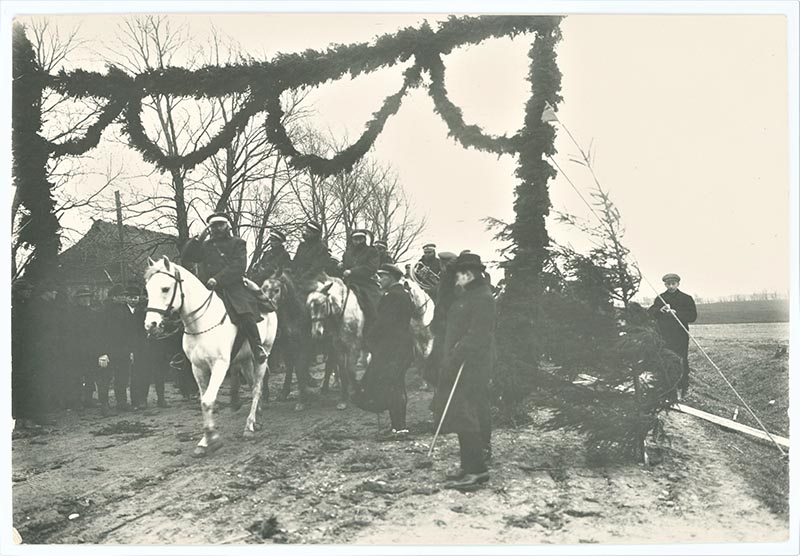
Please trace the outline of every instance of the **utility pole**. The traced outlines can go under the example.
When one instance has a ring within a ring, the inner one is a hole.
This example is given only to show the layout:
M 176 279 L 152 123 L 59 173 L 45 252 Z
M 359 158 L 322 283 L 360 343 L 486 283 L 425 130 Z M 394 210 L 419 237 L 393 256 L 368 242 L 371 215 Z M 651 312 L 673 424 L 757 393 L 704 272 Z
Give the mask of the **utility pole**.
M 121 284 L 127 283 L 126 268 L 124 257 L 124 237 L 122 215 L 122 211 L 120 195 L 119 191 L 115 191 L 116 212 L 117 216 L 118 240 L 118 253 L 120 268 L 120 276 Z

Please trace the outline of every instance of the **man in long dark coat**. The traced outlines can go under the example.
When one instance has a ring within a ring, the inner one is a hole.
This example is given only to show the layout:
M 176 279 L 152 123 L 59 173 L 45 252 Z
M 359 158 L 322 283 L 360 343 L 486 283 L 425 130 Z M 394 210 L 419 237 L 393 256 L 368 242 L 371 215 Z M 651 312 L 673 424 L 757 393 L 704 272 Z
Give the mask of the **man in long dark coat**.
M 447 316 L 450 307 L 459 292 L 455 285 L 455 272 L 453 265 L 457 257 L 453 252 L 441 252 L 439 256 L 441 263 L 441 270 L 440 279 L 435 293 L 432 298 L 434 302 L 434 313 L 430 328 L 434 341 L 431 352 L 425 363 L 425 370 L 422 377 L 429 383 L 435 385 L 437 381 L 438 369 L 442 362 L 444 355 L 444 345 Z
M 70 326 L 68 330 L 69 340 L 67 355 L 69 362 L 68 366 L 67 390 L 66 394 L 70 406 L 80 402 L 84 407 L 97 406 L 93 398 L 97 379 L 98 359 L 100 347 L 98 341 L 103 335 L 99 312 L 90 306 L 93 294 L 90 289 L 83 287 L 75 293 L 69 315 Z
M 375 248 L 367 244 L 367 236 L 369 232 L 365 230 L 353 230 L 351 237 L 351 241 L 343 256 L 343 279 L 354 291 L 364 314 L 364 328 L 367 332 L 374 321 L 381 294 L 376 276 L 379 266 L 379 253 Z
M 223 213 L 214 213 L 208 219 L 208 225 L 199 237 L 190 239 L 185 246 L 182 253 L 182 261 L 200 263 L 200 279 L 204 281 L 209 289 L 213 290 L 222 298 L 232 322 L 237 325 L 248 341 L 255 360 L 260 364 L 266 361 L 267 355 L 262 345 L 257 323 L 261 318 L 255 296 L 245 288 L 243 280 L 247 265 L 247 256 L 246 241 L 231 234 L 232 222 L 229 216 Z
M 252 276 L 255 282 L 260 286 L 265 279 L 274 275 L 277 271 L 289 268 L 292 262 L 291 257 L 285 247 L 286 235 L 280 230 L 275 229 L 270 232 L 269 239 L 269 246 L 263 253 L 260 259 L 253 267 Z
M 403 272 L 394 264 L 384 264 L 378 271 L 383 294 L 380 300 L 374 325 L 370 330 L 366 338 L 372 357 L 360 385 L 362 389 L 355 399 L 355 403 L 364 409 L 375 412 L 389 410 L 391 421 L 391 429 L 388 433 L 389 438 L 399 438 L 407 435 L 406 417 L 407 395 L 405 381 L 406 372 L 413 362 L 413 335 L 410 324 L 414 309 L 413 303 L 400 281 L 403 277 Z
M 116 409 L 125 411 L 129 409 L 129 388 L 131 381 L 131 370 L 136 354 L 141 352 L 141 344 L 145 336 L 144 325 L 144 313 L 138 306 L 137 290 L 133 285 L 127 290 L 120 285 L 115 285 L 109 292 L 109 302 L 104 306 L 102 318 L 103 336 L 100 346 L 100 357 L 98 362 L 103 370 L 101 374 L 101 384 L 99 384 L 98 396 L 103 414 L 107 414 L 109 409 L 108 395 L 110 382 L 113 378 Z
M 456 433 L 459 440 L 461 463 L 459 471 L 446 476 L 450 481 L 445 487 L 466 490 L 474 489 L 489 479 L 487 464 L 491 451 L 491 426 L 489 388 L 495 357 L 494 333 L 496 316 L 494 298 L 483 276 L 485 268 L 477 254 L 467 253 L 459 256 L 454 264 L 456 283 L 463 291 L 453 302 L 448 312 L 445 334 L 444 349 L 445 354 L 434 398 L 433 407 L 437 423 L 441 418 L 449 395 L 453 390 L 453 397 L 442 425 L 442 433 Z M 457 385 L 454 380 L 463 364 L 461 375 Z
M 695 302 L 691 296 L 679 290 L 680 278 L 677 274 L 671 273 L 665 275 L 662 279 L 667 289 L 656 298 L 653 304 L 648 310 L 649 314 L 655 318 L 658 328 L 667 348 L 674 352 L 682 359 L 683 373 L 678 386 L 681 392 L 681 396 L 685 396 L 688 388 L 689 378 L 688 352 L 689 340 L 688 332 L 690 323 L 695 322 L 697 315 Z

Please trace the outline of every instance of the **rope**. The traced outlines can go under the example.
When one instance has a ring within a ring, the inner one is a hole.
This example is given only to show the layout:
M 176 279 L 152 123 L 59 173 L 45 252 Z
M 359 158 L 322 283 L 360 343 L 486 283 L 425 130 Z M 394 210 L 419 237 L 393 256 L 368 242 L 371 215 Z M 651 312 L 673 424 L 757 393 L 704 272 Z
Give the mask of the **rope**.
M 717 371 L 724 381 L 755 420 L 763 431 L 775 445 L 783 458 L 788 457 L 786 453 L 767 429 L 751 407 L 745 401 L 720 369 L 684 324 L 680 320 L 675 312 L 669 312 L 673 317 L 711 365 Z M 586 205 L 601 225 L 606 226 L 606 224 L 592 206 L 580 192 L 572 181 L 552 156 L 548 155 L 548 159 L 554 164 L 581 199 Z M 579 150 L 586 160 L 583 149 L 565 125 L 561 121 L 557 119 L 570 138 Z M 655 293 L 658 298 L 666 305 L 668 305 L 657 290 L 642 272 L 641 277 Z M 638 267 L 638 262 L 634 258 L 634 262 Z M 595 182 L 599 184 L 595 176 Z

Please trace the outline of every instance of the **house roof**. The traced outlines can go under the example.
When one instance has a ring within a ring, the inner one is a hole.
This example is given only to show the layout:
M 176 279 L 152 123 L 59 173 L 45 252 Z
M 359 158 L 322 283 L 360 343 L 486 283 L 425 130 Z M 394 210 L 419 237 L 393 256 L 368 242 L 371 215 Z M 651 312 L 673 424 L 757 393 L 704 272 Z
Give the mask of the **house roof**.
M 59 255 L 59 272 L 58 281 L 65 284 L 104 285 L 122 282 L 120 262 L 124 265 L 128 281 L 141 281 L 148 257 L 159 258 L 164 255 L 176 260 L 179 255 L 176 236 L 123 224 L 123 245 L 120 251 L 118 226 L 114 223 L 96 220 L 86 234 L 74 245 Z

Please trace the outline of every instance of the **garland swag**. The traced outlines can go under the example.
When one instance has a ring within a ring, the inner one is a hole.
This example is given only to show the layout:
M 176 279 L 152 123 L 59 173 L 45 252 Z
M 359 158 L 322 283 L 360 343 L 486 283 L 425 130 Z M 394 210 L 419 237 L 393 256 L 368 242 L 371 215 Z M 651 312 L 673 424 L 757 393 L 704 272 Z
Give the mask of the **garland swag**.
M 297 169 L 307 169 L 322 176 L 346 172 L 371 148 L 389 117 L 397 112 L 407 91 L 419 85 L 422 73 L 426 72 L 432 80 L 428 90 L 437 112 L 447 124 L 451 135 L 463 145 L 498 154 L 520 153 L 522 132 L 512 137 L 495 137 L 484 134 L 478 126 L 465 124 L 460 109 L 449 100 L 444 83 L 444 67 L 442 57 L 458 47 L 479 43 L 490 38 L 534 34 L 537 40 L 547 36 L 560 19 L 554 16 L 484 16 L 480 17 L 451 17 L 434 30 L 426 24 L 379 37 L 371 44 L 335 45 L 324 51 L 307 50 L 301 53 L 279 54 L 272 61 L 222 66 L 208 66 L 195 70 L 174 67 L 161 70 L 154 70 L 131 76 L 112 66 L 106 74 L 79 70 L 39 76 L 41 86 L 51 88 L 61 94 L 80 98 L 90 96 L 107 100 L 97 120 L 82 137 L 59 143 L 44 141 L 53 157 L 83 154 L 97 145 L 104 129 L 119 118 L 131 144 L 145 159 L 163 171 L 193 168 L 222 148 L 258 113 L 266 112 L 266 129 L 271 142 Z M 356 142 L 330 158 L 299 152 L 290 139 L 281 119 L 280 96 L 284 91 L 320 85 L 348 74 L 353 77 L 408 61 L 413 57 L 415 62 L 406 70 L 403 84 L 398 92 L 386 98 Z M 202 98 L 223 97 L 234 93 L 248 95 L 248 100 L 206 144 L 189 153 L 178 155 L 166 154 L 147 134 L 141 121 L 142 99 L 156 94 Z

